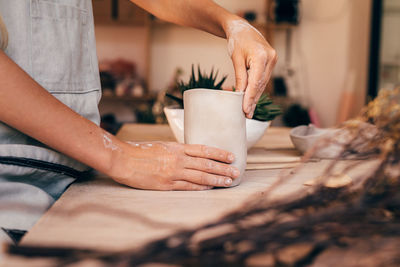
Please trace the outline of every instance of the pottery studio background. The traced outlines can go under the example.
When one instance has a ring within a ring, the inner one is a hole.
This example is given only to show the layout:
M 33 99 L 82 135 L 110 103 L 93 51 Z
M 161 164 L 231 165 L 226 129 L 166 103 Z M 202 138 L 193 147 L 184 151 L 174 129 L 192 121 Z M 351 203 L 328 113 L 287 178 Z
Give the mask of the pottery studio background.
M 279 58 L 269 89 L 275 101 L 283 107 L 287 114 L 294 107 L 304 109 L 303 118 L 291 121 L 289 126 L 306 123 L 308 119 L 322 127 L 332 126 L 345 119 L 358 113 L 367 100 L 375 96 L 378 88 L 393 88 L 400 82 L 400 37 L 396 31 L 400 22 L 400 1 L 394 0 L 255 0 L 215 0 L 223 7 L 246 18 L 265 35 L 267 39 L 278 52 Z M 96 28 L 97 49 L 102 77 L 103 97 L 100 106 L 104 127 L 111 131 L 116 131 L 121 123 L 130 122 L 143 122 L 148 123 L 163 122 L 160 114 L 160 96 L 162 92 L 173 86 L 176 79 L 188 80 L 192 64 L 199 65 L 207 73 L 213 68 L 219 70 L 220 76 L 228 75 L 223 87 L 232 87 L 234 83 L 234 72 L 227 50 L 226 40 L 195 30 L 161 22 L 125 0 L 93 0 Z M 273 125 L 288 125 L 281 117 L 274 120 Z

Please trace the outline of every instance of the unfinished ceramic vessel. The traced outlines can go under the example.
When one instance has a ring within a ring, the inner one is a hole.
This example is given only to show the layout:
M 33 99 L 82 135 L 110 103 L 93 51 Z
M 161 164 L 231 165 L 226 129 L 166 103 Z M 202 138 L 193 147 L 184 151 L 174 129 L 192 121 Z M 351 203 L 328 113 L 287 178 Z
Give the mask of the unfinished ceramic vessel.
M 176 106 L 169 106 L 164 108 L 164 112 L 165 114 L 171 129 L 176 139 L 180 143 L 184 143 L 184 110 Z M 267 129 L 270 125 L 272 121 L 260 121 L 246 118 L 246 124 L 247 146 L 247 150 L 254 146 L 264 135 Z
M 218 90 L 202 89 L 192 89 L 184 92 L 184 138 L 186 144 L 203 144 L 209 146 L 215 147 L 232 152 L 235 156 L 235 161 L 231 164 L 240 170 L 241 175 L 233 181 L 232 186 L 238 185 L 243 177 L 246 165 L 247 150 L 246 143 L 246 123 L 245 116 L 242 109 L 243 92 L 235 92 Z

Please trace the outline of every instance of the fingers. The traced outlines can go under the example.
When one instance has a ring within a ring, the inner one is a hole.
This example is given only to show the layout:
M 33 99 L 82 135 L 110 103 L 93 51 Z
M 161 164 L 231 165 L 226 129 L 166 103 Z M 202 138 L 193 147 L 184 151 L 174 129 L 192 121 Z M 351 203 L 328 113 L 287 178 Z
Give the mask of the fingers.
M 245 90 L 247 85 L 247 71 L 245 59 L 240 55 L 234 55 L 232 58 L 234 68 L 235 72 L 235 77 L 236 81 L 235 84 L 236 90 L 241 92 Z
M 259 58 L 256 60 L 250 62 L 249 76 L 244 98 L 243 105 L 243 109 L 246 114 L 247 118 L 252 118 L 253 116 L 256 105 L 266 86 L 271 77 L 272 71 L 277 61 L 276 51 L 271 49 L 265 58 Z
M 261 62 L 256 62 L 250 66 L 249 75 L 249 81 L 245 93 L 243 103 L 243 108 L 245 113 L 248 118 L 252 118 L 258 99 L 265 88 L 267 81 L 266 72 L 266 66 Z
M 197 157 L 216 160 L 222 162 L 228 163 L 232 163 L 233 162 L 235 158 L 234 154 L 224 150 L 203 145 L 185 145 L 184 150 L 185 154 L 193 157 Z
M 184 163 L 184 167 L 188 169 L 191 169 L 213 174 L 229 177 L 235 178 L 239 177 L 240 173 L 240 172 L 236 167 L 225 164 L 211 160 L 200 158 L 192 158 L 188 157 L 185 161 Z
M 189 169 L 185 169 L 182 173 L 182 177 L 184 177 L 185 181 L 186 181 L 200 185 L 208 186 L 225 187 L 229 187 L 232 183 L 233 182 L 232 178 L 225 176 L 216 175 L 196 170 Z
M 207 190 L 212 188 L 212 186 L 202 185 L 197 184 L 186 181 L 175 181 L 172 186 L 171 190 L 190 191 L 198 191 Z

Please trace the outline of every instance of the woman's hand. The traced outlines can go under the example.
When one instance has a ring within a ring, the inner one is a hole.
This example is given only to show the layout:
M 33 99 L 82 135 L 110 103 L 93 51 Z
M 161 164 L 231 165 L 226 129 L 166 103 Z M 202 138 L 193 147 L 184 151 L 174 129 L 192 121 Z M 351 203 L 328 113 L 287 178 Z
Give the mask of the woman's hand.
M 199 145 L 186 145 L 170 142 L 157 142 L 141 143 L 128 142 L 116 146 L 112 159 L 112 167 L 109 174 L 115 181 L 135 188 L 159 190 L 202 190 L 209 189 L 213 187 L 225 187 L 231 185 L 233 179 L 240 175 L 238 168 L 228 165 L 234 161 L 234 155 L 226 151 L 220 149 Z
M 228 50 L 234 65 L 236 80 L 236 89 L 239 91 L 245 91 L 243 106 L 243 110 L 248 118 L 252 118 L 253 116 L 256 105 L 268 82 L 271 76 L 272 71 L 277 61 L 277 56 L 276 52 L 268 43 L 259 31 L 257 30 L 246 21 L 241 19 L 236 19 L 228 22 L 224 27 L 228 42 Z

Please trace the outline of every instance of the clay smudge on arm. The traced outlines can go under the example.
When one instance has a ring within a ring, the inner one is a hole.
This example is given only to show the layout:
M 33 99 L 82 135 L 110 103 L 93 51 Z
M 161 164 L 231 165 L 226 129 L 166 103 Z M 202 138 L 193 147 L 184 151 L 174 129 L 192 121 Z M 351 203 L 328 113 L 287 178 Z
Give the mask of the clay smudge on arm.
M 168 149 L 167 145 L 166 145 L 161 142 L 156 142 L 158 141 L 152 142 L 140 142 L 128 141 L 125 143 L 127 143 L 133 146 L 143 149 L 149 149 L 155 147 L 160 148 L 165 150 L 169 150 Z
M 146 174 L 147 172 L 146 170 L 152 169 L 154 171 L 159 172 L 163 172 L 167 170 L 170 163 L 170 159 L 165 155 L 161 155 L 157 152 L 150 157 L 148 153 L 142 156 L 144 158 L 138 157 L 131 159 L 138 164 L 135 173 L 137 175 Z M 141 150 L 145 150 L 156 149 L 156 152 L 158 149 L 165 150 L 169 150 L 168 145 L 161 142 L 141 142 L 127 141 L 127 143 Z
M 264 36 L 253 26 L 247 22 L 242 20 L 234 20 L 229 23 L 227 30 L 228 52 L 230 56 L 231 57 L 232 57 L 234 49 L 235 49 L 235 43 L 241 41 L 239 36 L 238 35 L 244 31 L 253 31 L 257 33 L 263 40 L 265 40 Z M 260 54 L 264 53 L 265 55 L 265 50 L 261 45 L 259 51 Z
M 107 149 L 111 149 L 113 151 L 117 150 L 120 148 L 115 144 L 114 144 L 111 138 L 111 134 L 110 134 L 106 132 L 106 133 L 103 134 L 103 143 L 105 148 Z
M 256 32 L 264 39 L 264 37 L 257 29 L 247 22 L 243 20 L 241 20 L 237 19 L 239 20 L 234 20 L 229 23 L 228 28 L 228 32 L 227 34 L 229 38 L 231 37 L 235 38 L 235 35 L 245 30 L 253 30 Z

